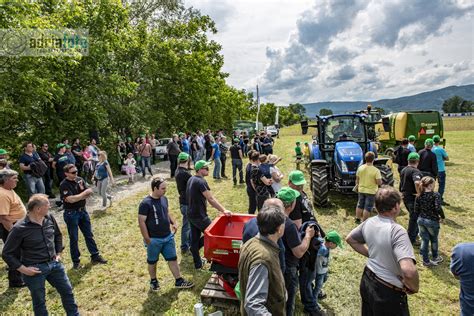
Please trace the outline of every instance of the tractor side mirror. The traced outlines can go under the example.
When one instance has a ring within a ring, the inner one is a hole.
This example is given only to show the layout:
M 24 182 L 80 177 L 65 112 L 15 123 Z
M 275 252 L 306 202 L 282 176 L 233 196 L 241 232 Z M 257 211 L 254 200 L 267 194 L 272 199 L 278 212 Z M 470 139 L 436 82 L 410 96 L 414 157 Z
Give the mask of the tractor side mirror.
M 302 134 L 305 135 L 307 134 L 308 130 L 308 120 L 303 120 L 299 123 L 301 124 Z
M 387 117 L 382 117 L 382 122 L 384 131 L 386 132 L 390 132 L 391 128 L 390 130 L 390 119 L 387 115 Z

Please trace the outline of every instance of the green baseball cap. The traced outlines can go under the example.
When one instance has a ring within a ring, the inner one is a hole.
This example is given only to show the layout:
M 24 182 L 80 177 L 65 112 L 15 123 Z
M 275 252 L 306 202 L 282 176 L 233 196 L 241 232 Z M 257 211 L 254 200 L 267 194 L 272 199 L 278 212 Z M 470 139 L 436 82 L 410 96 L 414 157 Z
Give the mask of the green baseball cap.
M 206 167 L 210 165 L 211 163 L 204 160 L 200 160 L 195 163 L 195 170 L 198 171 L 204 167 Z
M 65 147 L 66 147 L 66 145 L 62 143 L 58 143 L 60 144 L 57 144 L 56 148 L 59 149 Z
M 419 154 L 415 152 L 411 152 L 408 156 L 408 160 L 419 160 L 420 158 Z
M 306 184 L 306 180 L 305 180 L 303 172 L 298 170 L 293 170 L 295 171 L 290 172 L 289 177 L 289 181 L 295 185 L 302 185 Z
M 439 143 L 440 141 L 441 140 L 439 135 L 434 135 L 432 139 L 434 143 Z
M 1 149 L 0 147 L 0 155 L 4 155 L 8 154 L 8 151 L 4 150 L 6 149 Z
M 410 135 L 408 138 L 409 141 L 415 141 L 416 139 L 417 138 L 413 135 Z
M 334 230 L 330 230 L 332 231 L 327 232 L 325 238 L 328 241 L 335 243 L 338 247 L 343 248 L 342 239 L 338 232 Z
M 185 152 L 181 152 L 178 156 L 178 160 L 181 161 L 187 161 L 189 158 L 189 154 L 188 154 Z
M 289 187 L 283 187 L 278 191 L 277 196 L 281 201 L 290 203 L 296 200 L 296 198 L 300 196 L 300 192 Z
M 300 143 L 300 141 L 298 141 L 297 140 L 296 145 L 299 145 Z
M 425 140 L 425 143 L 424 141 L 425 146 L 430 146 L 431 148 L 434 144 L 433 139 L 431 138 L 429 138 Z

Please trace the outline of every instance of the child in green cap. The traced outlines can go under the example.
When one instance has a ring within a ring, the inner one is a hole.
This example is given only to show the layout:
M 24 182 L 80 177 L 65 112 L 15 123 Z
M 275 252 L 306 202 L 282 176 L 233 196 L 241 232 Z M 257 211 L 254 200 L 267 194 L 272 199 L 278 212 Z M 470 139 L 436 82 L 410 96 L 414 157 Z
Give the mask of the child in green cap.
M 300 147 L 300 143 L 298 140 L 296 143 L 296 147 L 294 148 L 296 156 L 296 169 L 299 170 L 300 170 L 300 165 L 303 155 L 302 148 Z
M 343 248 L 342 243 L 342 239 L 336 230 L 332 230 L 327 232 L 324 240 L 321 240 L 321 246 L 317 253 L 316 264 L 316 277 L 315 281 L 316 305 L 318 310 L 322 310 L 318 303 L 318 299 L 322 299 L 326 297 L 326 296 L 322 291 L 323 284 L 327 281 L 328 277 L 328 269 L 330 258 L 330 250 L 338 247 Z

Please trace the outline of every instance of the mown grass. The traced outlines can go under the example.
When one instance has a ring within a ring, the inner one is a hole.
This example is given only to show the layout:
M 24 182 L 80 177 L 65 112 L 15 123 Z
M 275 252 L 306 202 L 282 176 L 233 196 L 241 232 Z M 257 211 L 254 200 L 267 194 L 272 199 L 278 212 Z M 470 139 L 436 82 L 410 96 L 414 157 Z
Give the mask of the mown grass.
M 71 270 L 66 229 L 62 227 L 66 249 L 63 257 L 82 314 L 148 314 L 187 315 L 192 314 L 194 304 L 200 300 L 200 293 L 211 273 L 194 271 L 191 257 L 178 254 L 182 272 L 186 278 L 192 279 L 197 285 L 193 290 L 178 291 L 173 288 L 173 277 L 163 260 L 158 263 L 158 275 L 162 288 L 161 293 L 149 293 L 145 251 L 136 221 L 138 205 L 147 192 L 143 192 L 121 202 L 105 212 L 92 215 L 93 228 L 100 250 L 109 261 L 108 265 L 94 266 L 88 265 L 81 271 Z M 446 261 L 431 270 L 418 265 L 421 280 L 420 293 L 409 297 L 410 308 L 413 315 L 459 315 L 459 283 L 449 274 L 449 258 L 452 247 L 459 242 L 474 241 L 474 220 L 472 216 L 474 197 L 474 163 L 472 159 L 474 131 L 452 131 L 449 120 L 446 120 L 447 150 L 451 159 L 447 171 L 447 181 L 446 200 L 452 204 L 445 209 L 447 219 L 440 232 L 440 251 Z M 325 286 L 328 297 L 322 303 L 323 307 L 339 315 L 349 315 L 360 314 L 359 281 L 366 260 L 346 246 L 343 250 L 333 250 L 329 279 Z M 332 207 L 316 210 L 318 219 L 326 230 L 337 229 L 344 237 L 355 227 L 353 219 L 356 200 L 354 196 L 345 196 L 334 193 L 331 197 Z M 5 263 L 0 261 L 0 314 L 32 314 L 31 299 L 27 289 L 8 290 Z M 245 212 L 247 208 L 247 198 L 244 186 L 233 187 L 231 180 L 215 181 L 208 177 L 212 191 L 225 207 L 235 212 Z M 309 135 L 302 136 L 298 126 L 282 129 L 282 136 L 277 141 L 275 153 L 284 158 L 279 167 L 286 175 L 294 168 L 293 157 L 294 144 L 296 140 L 311 140 Z M 53 288 L 47 286 L 47 302 L 50 313 L 63 314 L 59 296 Z M 167 193 L 170 203 L 170 208 L 175 218 L 180 218 L 176 186 L 171 180 Z M 87 251 L 81 238 L 80 247 L 83 254 L 82 260 L 85 264 L 88 260 Z M 398 221 L 406 228 L 408 216 L 404 211 Z M 297 315 L 302 313 L 301 303 L 297 304 Z M 227 176 L 231 175 L 231 167 L 227 163 Z M 216 210 L 210 209 L 211 218 L 216 216 Z M 181 243 L 177 234 L 177 247 Z M 422 260 L 417 252 L 418 264 Z M 467 125 L 474 124 L 472 119 Z M 214 310 L 211 306 L 208 311 Z

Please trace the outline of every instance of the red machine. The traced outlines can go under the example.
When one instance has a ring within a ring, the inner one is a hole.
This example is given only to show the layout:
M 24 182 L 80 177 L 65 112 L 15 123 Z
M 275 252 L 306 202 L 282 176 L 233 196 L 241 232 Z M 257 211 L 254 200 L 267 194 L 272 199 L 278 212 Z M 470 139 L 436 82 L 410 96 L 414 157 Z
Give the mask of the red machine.
M 219 283 L 230 296 L 235 297 L 234 288 L 238 280 L 238 264 L 242 239 L 243 228 L 246 222 L 256 216 L 255 215 L 241 214 L 234 214 L 229 217 L 223 215 L 215 219 L 204 232 L 204 254 L 207 260 L 211 262 L 211 270 L 216 272 L 219 278 Z
M 234 214 L 231 216 L 221 216 L 215 219 L 205 231 L 204 236 L 204 254 L 207 260 L 215 264 L 221 265 L 227 268 L 233 269 L 237 269 L 240 251 L 240 247 L 242 243 L 242 235 L 244 224 L 256 215 L 240 214 Z

